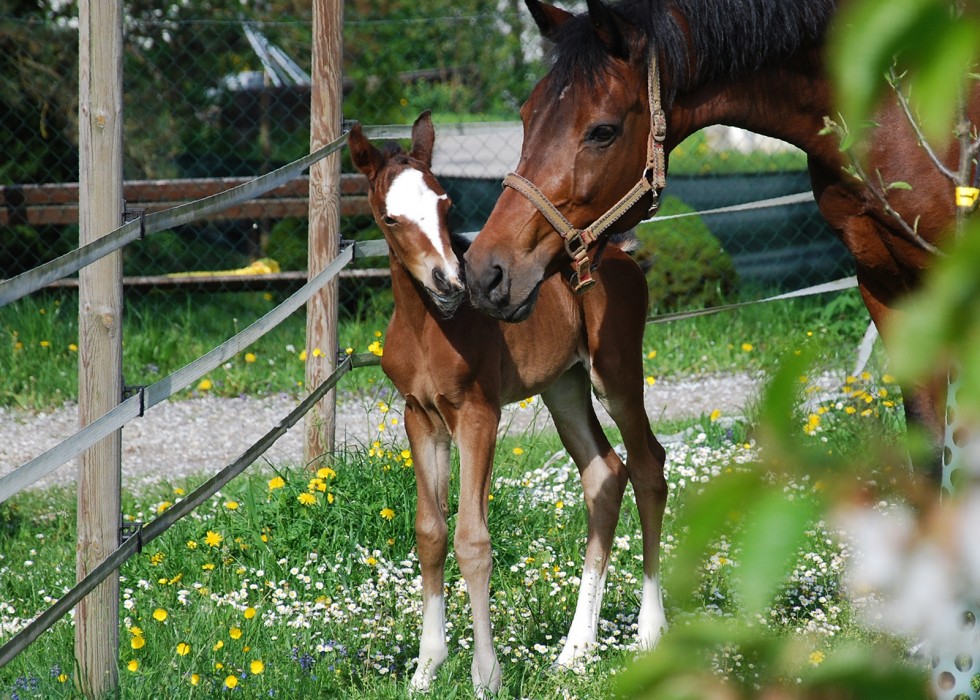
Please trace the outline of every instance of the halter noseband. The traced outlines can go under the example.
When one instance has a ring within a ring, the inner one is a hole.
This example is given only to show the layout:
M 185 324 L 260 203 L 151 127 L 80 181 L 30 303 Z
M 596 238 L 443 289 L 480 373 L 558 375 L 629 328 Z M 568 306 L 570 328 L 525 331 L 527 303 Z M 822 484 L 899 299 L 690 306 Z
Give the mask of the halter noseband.
M 576 293 L 582 293 L 594 285 L 588 253 L 589 246 L 648 193 L 652 193 L 653 199 L 647 215 L 652 216 L 659 207 L 659 191 L 665 187 L 666 181 L 665 153 L 663 144 L 667 131 L 666 116 L 661 103 L 660 77 L 655 53 L 651 52 L 648 73 L 648 100 L 651 122 L 648 138 L 646 163 L 640 179 L 634 187 L 605 213 L 584 229 L 575 228 L 567 219 L 533 183 L 515 172 L 508 174 L 503 181 L 503 186 L 512 188 L 527 198 L 539 211 L 564 241 L 565 248 L 572 259 L 570 283 Z

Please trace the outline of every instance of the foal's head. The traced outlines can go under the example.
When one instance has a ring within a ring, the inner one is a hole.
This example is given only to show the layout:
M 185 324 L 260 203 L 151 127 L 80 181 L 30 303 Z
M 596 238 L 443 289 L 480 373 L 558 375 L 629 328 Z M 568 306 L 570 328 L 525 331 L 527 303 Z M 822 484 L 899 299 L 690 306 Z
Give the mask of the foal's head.
M 383 233 L 392 254 L 425 289 L 442 313 L 451 314 L 465 297 L 459 262 L 451 247 L 447 217 L 451 201 L 431 172 L 434 131 L 428 110 L 418 118 L 413 126 L 411 151 L 407 154 L 397 145 L 388 145 L 383 152 L 374 146 L 363 134 L 360 125 L 355 125 L 349 133 L 348 144 L 354 165 L 367 176 L 369 183 L 369 200 L 376 221 Z

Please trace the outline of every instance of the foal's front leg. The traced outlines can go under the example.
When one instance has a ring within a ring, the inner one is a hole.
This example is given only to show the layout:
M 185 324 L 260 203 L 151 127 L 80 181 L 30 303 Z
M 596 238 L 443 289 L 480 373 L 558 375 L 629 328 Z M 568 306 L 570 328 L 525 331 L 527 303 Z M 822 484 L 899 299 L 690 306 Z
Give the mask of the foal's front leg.
M 501 686 L 501 669 L 494 650 L 489 603 L 489 584 L 492 567 L 492 556 L 488 526 L 488 500 L 492 467 L 500 409 L 482 402 L 464 406 L 455 414 L 455 436 L 460 452 L 460 485 L 459 510 L 454 543 L 459 567 L 467 585 L 473 614 L 474 656 L 471 671 L 474 685 L 480 698 L 488 690 L 495 694 Z M 448 413 L 440 406 L 444 416 Z
M 444 427 L 433 423 L 415 401 L 409 397 L 406 402 L 405 423 L 413 457 L 418 499 L 415 528 L 422 577 L 423 599 L 423 619 L 417 668 L 411 681 L 412 688 L 418 691 L 427 691 L 439 668 L 448 656 L 445 626 L 444 570 L 448 544 L 447 509 L 450 462 L 449 436 Z

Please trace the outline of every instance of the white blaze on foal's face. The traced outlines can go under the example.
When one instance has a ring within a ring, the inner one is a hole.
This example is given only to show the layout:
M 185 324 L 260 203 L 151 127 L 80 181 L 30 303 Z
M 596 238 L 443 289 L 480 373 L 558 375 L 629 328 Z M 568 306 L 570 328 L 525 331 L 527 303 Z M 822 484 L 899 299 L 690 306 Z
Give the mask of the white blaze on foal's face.
M 457 264 L 454 256 L 450 256 L 441 236 L 439 214 L 439 202 L 448 198 L 446 194 L 437 194 L 426 183 L 422 172 L 414 169 L 406 169 L 396 176 L 388 191 L 385 202 L 386 211 L 389 216 L 407 219 L 417 226 L 431 243 L 435 251 L 442 259 L 442 266 L 456 276 Z

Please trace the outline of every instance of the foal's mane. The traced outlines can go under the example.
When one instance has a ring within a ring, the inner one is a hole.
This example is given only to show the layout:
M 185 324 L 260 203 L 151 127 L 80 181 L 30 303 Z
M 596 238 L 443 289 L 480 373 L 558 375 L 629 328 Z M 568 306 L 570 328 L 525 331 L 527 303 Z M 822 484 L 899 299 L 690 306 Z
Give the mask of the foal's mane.
M 820 44 L 835 11 L 838 0 L 621 0 L 611 8 L 640 30 L 661 57 L 661 72 L 670 77 L 671 96 L 681 87 L 694 87 L 717 79 L 734 78 L 784 59 L 799 49 Z M 601 83 L 603 70 L 609 61 L 609 54 L 596 33 L 587 14 L 580 14 L 562 25 L 551 52 L 553 88 L 559 91 L 576 80 L 585 80 L 591 88 Z M 672 11 L 684 17 L 688 37 Z M 697 57 L 692 75 L 689 63 L 689 56 Z

